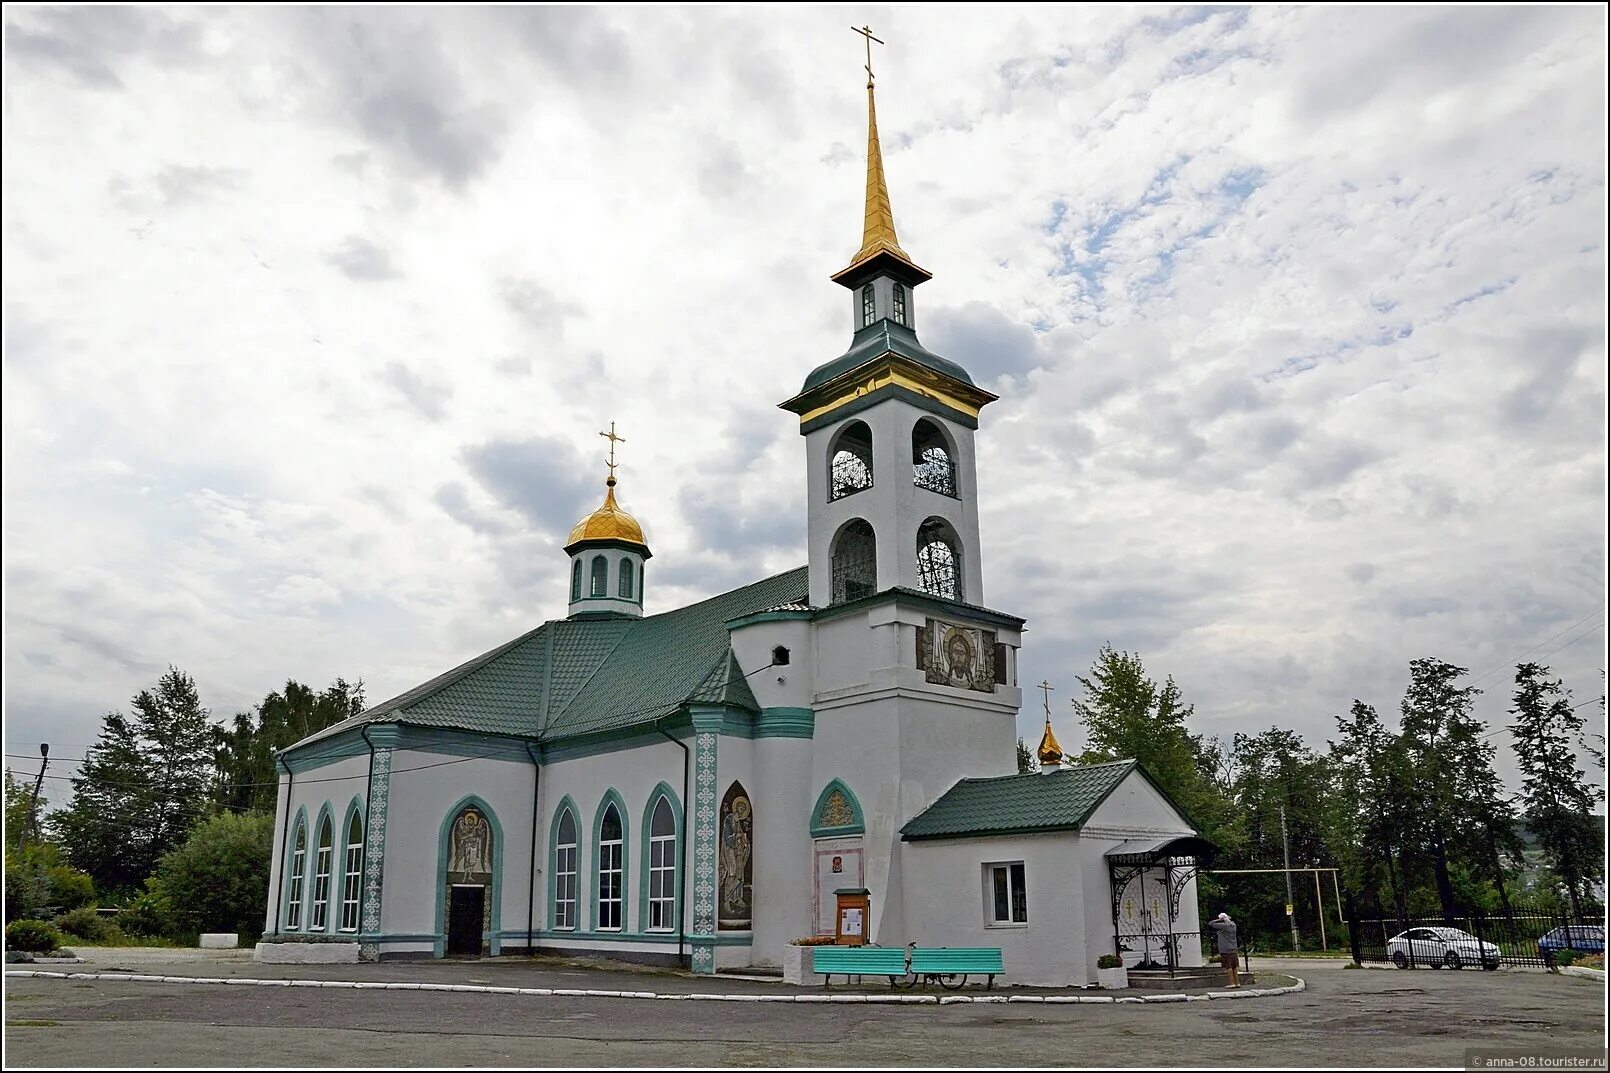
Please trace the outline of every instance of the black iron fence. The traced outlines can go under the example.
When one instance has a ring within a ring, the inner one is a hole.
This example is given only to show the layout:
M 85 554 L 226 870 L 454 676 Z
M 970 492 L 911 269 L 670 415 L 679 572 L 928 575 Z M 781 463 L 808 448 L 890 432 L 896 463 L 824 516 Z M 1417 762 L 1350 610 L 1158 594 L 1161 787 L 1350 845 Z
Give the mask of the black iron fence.
M 1426 916 L 1371 914 L 1349 907 L 1348 930 L 1354 961 L 1394 964 L 1402 968 L 1428 967 L 1497 969 L 1502 966 L 1540 966 L 1550 968 L 1586 956 L 1604 954 L 1605 918 L 1603 906 L 1584 907 L 1580 920 L 1567 909 L 1537 905 L 1512 904 L 1506 908 L 1490 911 L 1476 909 Z

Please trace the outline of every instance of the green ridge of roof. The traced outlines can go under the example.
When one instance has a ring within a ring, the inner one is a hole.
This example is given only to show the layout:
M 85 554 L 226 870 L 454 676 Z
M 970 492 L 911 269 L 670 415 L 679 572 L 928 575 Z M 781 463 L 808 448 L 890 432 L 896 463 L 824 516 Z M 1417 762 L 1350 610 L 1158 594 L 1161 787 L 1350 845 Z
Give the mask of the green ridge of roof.
M 642 619 L 553 620 L 359 714 L 294 744 L 286 753 L 368 723 L 391 722 L 555 741 L 580 735 L 650 723 L 691 702 L 725 704 L 753 711 L 760 709 L 732 652 L 726 622 L 780 603 L 803 600 L 807 593 L 807 569 L 800 567 L 682 608 Z
M 962 779 L 901 828 L 903 841 L 1078 829 L 1127 774 L 1140 768 L 1133 759 L 1070 767 L 1054 772 Z

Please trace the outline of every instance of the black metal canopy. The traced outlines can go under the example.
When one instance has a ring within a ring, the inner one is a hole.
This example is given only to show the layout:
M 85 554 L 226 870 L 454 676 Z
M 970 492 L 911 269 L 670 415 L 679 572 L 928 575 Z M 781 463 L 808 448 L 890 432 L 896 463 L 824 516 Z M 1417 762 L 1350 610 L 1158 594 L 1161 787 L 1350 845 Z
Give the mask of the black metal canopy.
M 1194 835 L 1154 840 L 1146 839 L 1125 841 L 1106 851 L 1105 856 L 1111 866 L 1150 867 L 1171 865 L 1180 866 L 1194 865 L 1198 869 L 1211 867 L 1219 849 L 1214 843 Z

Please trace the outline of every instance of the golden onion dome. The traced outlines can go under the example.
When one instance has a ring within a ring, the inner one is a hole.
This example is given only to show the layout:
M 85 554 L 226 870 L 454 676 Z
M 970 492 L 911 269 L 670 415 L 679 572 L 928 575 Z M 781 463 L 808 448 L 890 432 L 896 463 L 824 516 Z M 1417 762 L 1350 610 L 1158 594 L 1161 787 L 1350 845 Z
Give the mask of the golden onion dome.
M 571 531 L 566 546 L 567 550 L 582 542 L 597 541 L 611 541 L 639 545 L 647 558 L 648 550 L 641 526 L 635 518 L 619 506 L 615 497 L 616 479 L 612 476 L 606 480 L 607 492 L 603 505 L 575 525 Z
M 1064 758 L 1064 754 L 1051 728 L 1049 719 L 1047 719 L 1043 736 L 1037 751 L 1038 758 L 1042 766 L 1049 767 L 1061 766 Z

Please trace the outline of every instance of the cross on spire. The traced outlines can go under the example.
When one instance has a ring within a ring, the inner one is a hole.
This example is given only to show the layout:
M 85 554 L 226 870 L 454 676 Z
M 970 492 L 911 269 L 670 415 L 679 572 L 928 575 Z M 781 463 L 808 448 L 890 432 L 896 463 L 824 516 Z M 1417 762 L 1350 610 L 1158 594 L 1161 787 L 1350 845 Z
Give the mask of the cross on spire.
M 1049 726 L 1050 718 L 1049 693 L 1055 690 L 1050 687 L 1048 681 L 1043 680 L 1039 687 L 1043 691 L 1046 722 Z
M 597 433 L 610 441 L 610 454 L 606 463 L 609 469 L 608 483 L 615 484 L 615 470 L 617 466 L 615 459 L 615 444 L 625 442 L 625 438 L 617 435 L 615 429 L 615 423 L 612 419 L 610 428 L 608 432 L 601 431 Z
M 860 28 L 852 27 L 852 31 L 862 35 L 866 40 L 866 54 L 867 58 L 865 68 L 868 75 L 868 88 L 873 85 L 874 78 L 872 66 L 870 45 L 875 42 L 881 44 L 886 43 L 872 35 L 869 24 Z

